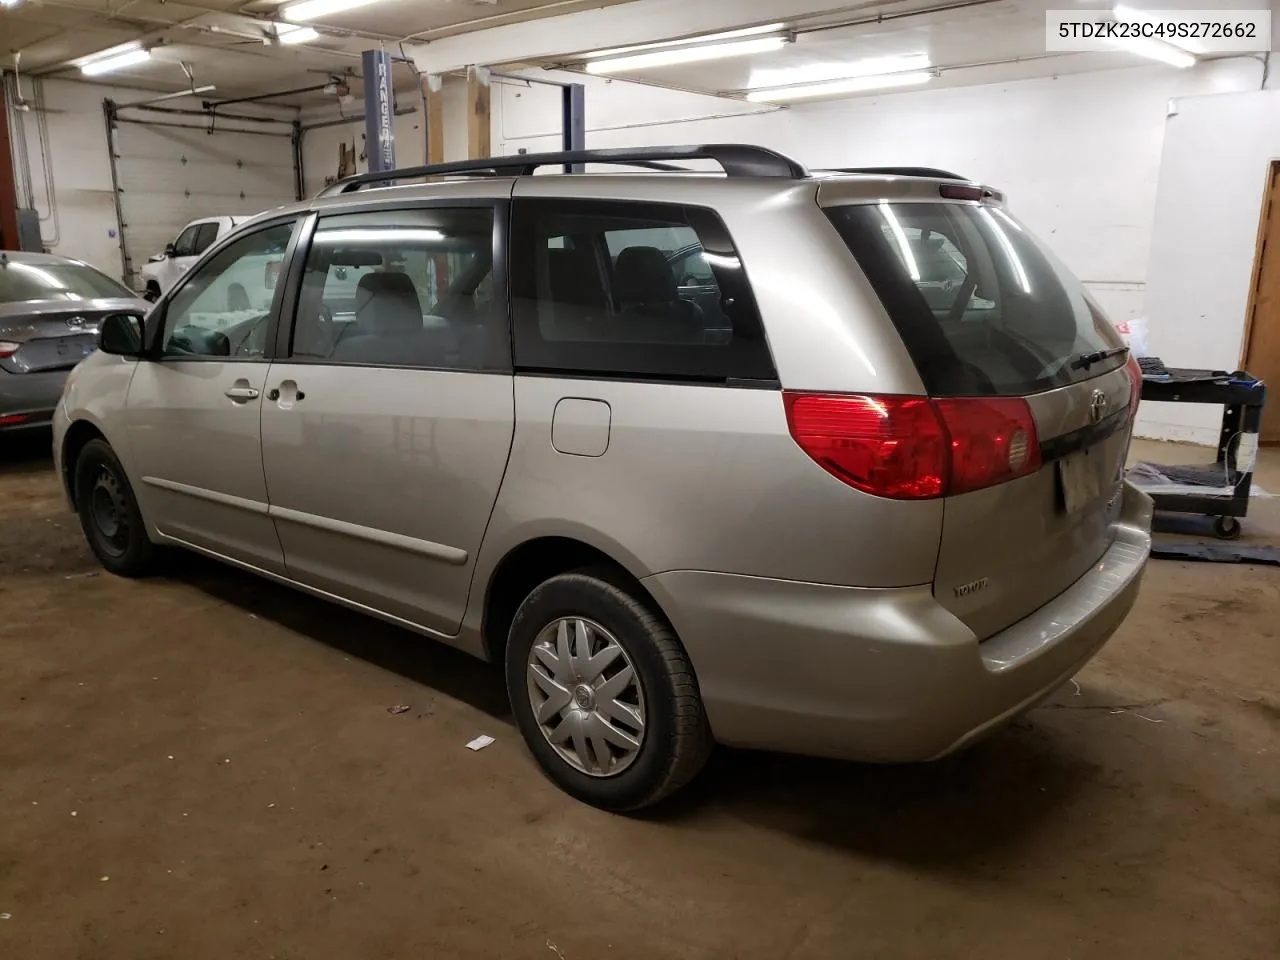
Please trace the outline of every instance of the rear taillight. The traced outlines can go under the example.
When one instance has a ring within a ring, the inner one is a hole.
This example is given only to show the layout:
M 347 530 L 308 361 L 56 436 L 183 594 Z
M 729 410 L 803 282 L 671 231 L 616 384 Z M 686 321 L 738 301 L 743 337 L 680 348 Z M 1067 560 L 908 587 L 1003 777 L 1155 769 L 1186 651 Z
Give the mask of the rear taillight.
M 947 437 L 937 412 L 928 398 L 806 394 L 784 392 L 784 402 L 791 434 L 802 449 L 828 472 L 858 489 L 895 499 L 920 499 L 941 496 L 947 483 Z
M 934 400 L 950 438 L 951 480 L 947 495 L 969 492 L 1035 472 L 1041 464 L 1034 419 L 1026 401 L 1021 398 L 949 398 Z
M 919 397 L 815 394 L 784 392 L 784 403 L 790 431 L 799 446 L 824 469 L 859 490 L 892 499 L 927 499 L 972 491 L 1034 472 L 1041 465 L 1034 420 L 1027 402 L 1020 398 L 951 398 L 938 400 Z
M 5 341 L 0 341 L 0 358 L 8 357 L 17 351 L 22 345 L 18 343 Z
M 1131 421 L 1136 418 L 1142 387 L 1143 377 L 1140 365 L 1135 357 L 1130 353 L 1125 369 L 1130 381 L 1129 417 Z

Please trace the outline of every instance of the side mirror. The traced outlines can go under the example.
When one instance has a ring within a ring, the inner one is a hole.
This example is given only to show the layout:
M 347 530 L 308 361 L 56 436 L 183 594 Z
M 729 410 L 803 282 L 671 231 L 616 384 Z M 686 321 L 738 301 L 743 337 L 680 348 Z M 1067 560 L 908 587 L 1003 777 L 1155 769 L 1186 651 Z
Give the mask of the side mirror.
M 143 348 L 143 318 L 133 314 L 113 314 L 106 317 L 100 325 L 98 343 L 98 349 L 107 354 L 125 356 L 139 356 Z
M 168 242 L 165 247 L 164 254 L 165 258 L 171 258 L 175 256 L 175 246 L 173 242 Z

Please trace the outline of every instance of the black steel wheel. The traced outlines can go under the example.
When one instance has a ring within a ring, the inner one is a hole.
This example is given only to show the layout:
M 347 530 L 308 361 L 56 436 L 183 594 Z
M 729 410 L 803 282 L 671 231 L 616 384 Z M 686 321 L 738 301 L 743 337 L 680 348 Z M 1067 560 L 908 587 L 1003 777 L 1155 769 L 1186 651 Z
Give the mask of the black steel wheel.
M 154 548 L 148 537 L 140 511 L 124 470 L 113 450 L 105 440 L 95 439 L 84 445 L 74 467 L 75 499 L 81 525 L 89 545 L 100 562 L 108 571 L 123 576 L 140 576 L 149 571 L 154 555 Z

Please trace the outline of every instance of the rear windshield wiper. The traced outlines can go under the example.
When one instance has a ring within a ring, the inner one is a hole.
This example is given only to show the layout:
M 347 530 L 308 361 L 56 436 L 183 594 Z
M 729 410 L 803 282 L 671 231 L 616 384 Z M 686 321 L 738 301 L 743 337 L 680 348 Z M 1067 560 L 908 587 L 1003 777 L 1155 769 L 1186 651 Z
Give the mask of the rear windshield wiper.
M 1121 347 L 1082 354 L 1072 361 L 1072 369 L 1083 369 L 1087 371 L 1093 364 L 1100 363 L 1112 358 L 1129 353 L 1129 347 Z

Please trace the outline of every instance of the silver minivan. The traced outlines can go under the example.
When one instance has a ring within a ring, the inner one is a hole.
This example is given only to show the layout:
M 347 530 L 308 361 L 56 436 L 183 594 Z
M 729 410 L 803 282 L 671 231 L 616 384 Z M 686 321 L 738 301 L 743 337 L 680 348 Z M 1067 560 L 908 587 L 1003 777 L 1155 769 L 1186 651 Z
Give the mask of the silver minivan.
M 55 417 L 55 458 L 92 550 L 112 573 L 142 575 L 163 547 L 184 547 L 379 617 L 504 666 L 516 723 L 544 772 L 575 797 L 610 810 L 638 809 L 667 795 L 697 774 L 714 743 L 879 761 L 924 761 L 956 750 L 1044 698 L 1096 653 L 1131 608 L 1149 552 L 1150 500 L 1122 479 L 1141 376 L 1111 326 L 1077 280 L 1005 208 L 1000 193 L 944 171 L 914 168 L 810 172 L 776 152 L 739 144 L 507 157 L 358 176 L 305 203 L 264 213 L 209 250 L 143 321 L 124 314 L 104 321 L 99 351 L 74 370 Z M 272 278 L 269 307 L 247 311 L 229 288 L 257 270 Z M 586 163 L 591 171 L 533 176 L 551 165 Z M 680 166 L 714 160 L 723 174 Z

